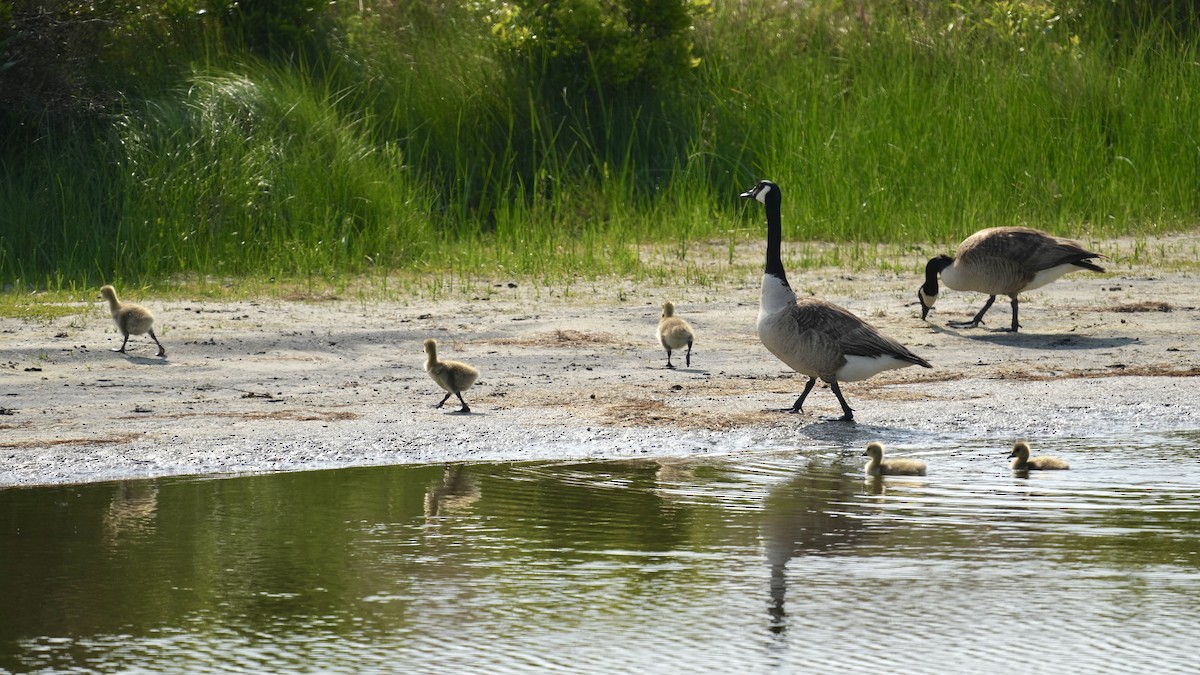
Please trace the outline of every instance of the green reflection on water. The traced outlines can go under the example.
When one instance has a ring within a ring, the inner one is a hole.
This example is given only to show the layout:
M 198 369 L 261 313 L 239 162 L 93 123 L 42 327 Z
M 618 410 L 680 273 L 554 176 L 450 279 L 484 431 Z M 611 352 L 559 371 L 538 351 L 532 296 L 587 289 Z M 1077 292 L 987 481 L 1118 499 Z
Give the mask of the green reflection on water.
M 1004 622 L 1029 611 L 1011 600 L 1028 570 L 1048 575 L 1060 596 L 1038 589 L 1038 606 L 1053 620 L 1055 603 L 1091 607 L 1094 579 L 1105 579 L 1110 597 L 1153 595 L 1171 611 L 1200 599 L 1197 569 L 1200 534 L 1200 479 L 1173 483 L 1168 469 L 1148 488 L 1082 472 L 1041 481 L 955 469 L 929 478 L 863 481 L 857 452 L 810 457 L 793 453 L 735 460 L 385 467 L 216 479 L 170 479 L 49 488 L 0 490 L 0 596 L 10 611 L 0 612 L 0 670 L 189 667 L 184 658 L 276 669 L 367 668 L 375 658 L 430 659 L 446 634 L 460 636 L 461 666 L 487 658 L 489 645 L 504 644 L 513 667 L 537 665 L 520 659 L 565 643 L 568 657 L 599 641 L 685 645 L 707 660 L 728 657 L 745 666 L 774 639 L 827 632 L 853 646 L 879 639 L 867 629 L 855 634 L 856 618 L 874 616 L 879 597 L 892 597 L 891 613 L 932 626 L 982 614 L 980 633 L 1000 641 Z M 942 594 L 939 603 L 896 601 L 914 589 Z M 1146 573 L 1172 579 L 1166 590 L 1146 589 Z

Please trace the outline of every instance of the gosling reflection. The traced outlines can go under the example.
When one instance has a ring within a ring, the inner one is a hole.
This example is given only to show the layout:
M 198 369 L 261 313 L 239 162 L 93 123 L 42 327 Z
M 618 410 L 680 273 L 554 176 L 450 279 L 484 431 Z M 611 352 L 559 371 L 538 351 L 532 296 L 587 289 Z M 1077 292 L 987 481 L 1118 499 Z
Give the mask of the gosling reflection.
M 470 477 L 465 465 L 455 464 L 444 467 L 442 478 L 431 485 L 425 494 L 425 515 L 431 518 L 465 512 L 480 498 L 480 492 L 474 481 Z
M 769 630 L 780 636 L 789 629 L 789 613 L 787 609 L 788 567 L 796 559 L 830 554 L 844 548 L 864 535 L 865 520 L 853 516 L 852 510 L 859 508 L 853 498 L 859 491 L 856 481 L 838 463 L 828 464 L 811 463 L 792 479 L 772 490 L 766 501 L 762 529 L 763 539 L 770 570 Z
M 157 504 L 158 490 L 156 482 L 147 480 L 120 481 L 103 516 L 103 539 L 109 547 L 117 546 L 123 538 L 141 536 L 154 532 L 157 513 Z

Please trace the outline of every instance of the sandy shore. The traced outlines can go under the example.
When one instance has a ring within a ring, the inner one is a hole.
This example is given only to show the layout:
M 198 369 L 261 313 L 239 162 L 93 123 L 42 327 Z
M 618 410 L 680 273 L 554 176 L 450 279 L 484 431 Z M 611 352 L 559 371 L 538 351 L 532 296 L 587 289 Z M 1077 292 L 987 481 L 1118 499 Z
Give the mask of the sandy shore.
M 755 338 L 759 277 L 692 287 L 593 282 L 556 290 L 503 280 L 478 284 L 481 292 L 435 301 L 266 300 L 226 303 L 145 301 L 157 313 L 168 358 L 159 360 L 148 337 L 132 338 L 126 356 L 109 351 L 121 343 L 102 304 L 82 306 L 80 315 L 50 321 L 0 320 L 0 486 L 82 482 L 183 474 L 220 474 L 384 464 L 455 461 L 667 457 L 785 448 L 860 447 L 870 440 L 915 445 L 981 439 L 1002 448 L 1018 437 L 1090 437 L 1200 428 L 1200 362 L 1195 334 L 1200 314 L 1200 281 L 1191 271 L 1115 270 L 1105 276 L 1079 272 L 1021 298 L 1022 333 L 992 332 L 1009 324 L 1008 304 L 998 300 L 984 329 L 947 329 L 946 320 L 968 318 L 983 304 L 984 296 L 948 291 L 925 323 L 914 303 L 917 277 L 828 270 L 790 275 L 796 288 L 845 305 L 932 362 L 935 369 L 908 368 L 842 387 L 858 418 L 853 424 L 820 420 L 840 412 L 828 387 L 816 388 L 800 416 L 769 410 L 790 406 L 805 382 L 772 357 Z M 438 337 L 443 357 L 469 361 L 483 373 L 467 397 L 475 412 L 464 416 L 432 408 L 442 395 L 423 371 L 422 339 Z M 668 370 L 654 332 L 663 300 L 672 300 L 698 333 L 691 367 Z M 1193 237 L 1159 243 L 1186 258 Z

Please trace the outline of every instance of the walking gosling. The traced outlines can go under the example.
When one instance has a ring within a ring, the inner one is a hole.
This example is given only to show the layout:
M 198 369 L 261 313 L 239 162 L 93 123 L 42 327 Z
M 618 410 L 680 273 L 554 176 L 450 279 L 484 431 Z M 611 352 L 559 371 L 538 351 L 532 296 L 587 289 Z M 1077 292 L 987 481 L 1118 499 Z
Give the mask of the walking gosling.
M 1011 297 L 1012 316 L 1011 331 L 1018 332 L 1018 294 L 1051 283 L 1067 273 L 1080 268 L 1103 273 L 1102 268 L 1088 260 L 1104 256 L 1086 250 L 1074 242 L 1052 236 L 1037 230 L 1021 227 L 1001 227 L 980 230 L 963 241 L 958 247 L 954 257 L 940 255 L 927 261 L 925 282 L 918 290 L 922 320 L 934 306 L 939 292 L 938 274 L 947 287 L 957 290 L 981 292 L 990 295 L 985 305 L 971 320 L 949 322 L 950 326 L 957 328 L 973 328 L 979 326 L 998 294 Z
M 933 366 L 894 340 L 882 335 L 871 325 L 840 306 L 815 298 L 798 298 L 788 283 L 781 259 L 781 196 L 779 186 L 768 180 L 763 180 L 740 197 L 757 200 L 765 206 L 767 225 L 767 246 L 757 328 L 761 343 L 774 355 L 794 370 L 810 378 L 789 412 L 798 413 L 818 378 L 827 382 L 842 408 L 843 414 L 837 421 L 853 421 L 853 413 L 842 394 L 838 383 L 866 379 L 885 370 L 917 365 L 928 368 Z
M 868 476 L 895 475 L 913 475 L 924 476 L 926 472 L 926 463 L 920 460 L 909 458 L 901 458 L 883 459 L 884 447 L 882 443 L 875 441 L 868 444 L 863 455 L 871 457 L 863 469 Z
M 425 368 L 430 376 L 447 394 L 435 407 L 440 409 L 452 394 L 458 397 L 462 405 L 457 413 L 470 413 L 470 408 L 463 398 L 462 392 L 470 388 L 479 376 L 479 371 L 471 366 L 458 361 L 438 361 L 436 340 L 430 338 L 424 341 L 424 347 L 427 357 Z
M 694 332 L 690 324 L 685 320 L 674 315 L 674 304 L 668 301 L 663 304 L 662 317 L 658 325 L 657 332 L 658 339 L 667 352 L 667 368 L 676 368 L 671 362 L 672 350 L 687 347 L 685 359 L 686 365 L 690 368 L 690 354 L 694 339 Z
M 1061 458 L 1050 456 L 1044 456 L 1030 457 L 1031 448 L 1026 441 L 1017 441 L 1013 446 L 1010 456 L 1013 460 L 1010 467 L 1015 471 L 1038 470 L 1066 470 L 1070 468 L 1068 463 Z
M 100 290 L 100 297 L 108 301 L 113 321 L 123 336 L 122 346 L 112 351 L 125 354 L 126 345 L 131 334 L 136 335 L 148 334 L 158 346 L 157 356 L 166 358 L 166 352 L 153 331 L 154 316 L 148 309 L 140 305 L 132 303 L 121 303 L 113 286 L 105 285 Z

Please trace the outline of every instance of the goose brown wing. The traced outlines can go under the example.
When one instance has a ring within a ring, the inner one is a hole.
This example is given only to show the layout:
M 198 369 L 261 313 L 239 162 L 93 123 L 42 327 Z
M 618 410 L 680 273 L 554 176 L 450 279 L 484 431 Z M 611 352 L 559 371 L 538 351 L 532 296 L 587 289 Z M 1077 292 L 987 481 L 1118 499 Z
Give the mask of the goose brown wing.
M 963 241 L 956 258 L 961 259 L 963 265 L 976 266 L 1001 278 L 1002 274 L 1017 276 L 1026 281 L 1030 280 L 1039 272 L 1065 264 L 1074 264 L 1096 271 L 1104 271 L 1087 260 L 1104 256 L 1088 251 L 1072 241 L 1054 237 L 1032 228 L 1014 227 L 984 229 Z
M 932 367 L 927 361 L 914 354 L 901 344 L 881 334 L 872 326 L 844 308 L 822 300 L 812 299 L 798 300 L 792 314 L 796 321 L 798 331 L 816 331 L 822 333 L 839 346 L 844 355 L 870 357 L 890 356 L 926 367 Z

